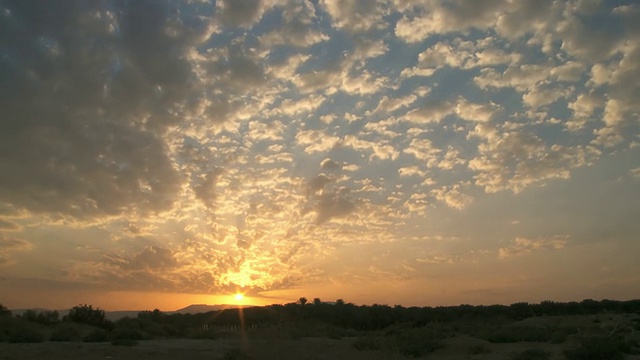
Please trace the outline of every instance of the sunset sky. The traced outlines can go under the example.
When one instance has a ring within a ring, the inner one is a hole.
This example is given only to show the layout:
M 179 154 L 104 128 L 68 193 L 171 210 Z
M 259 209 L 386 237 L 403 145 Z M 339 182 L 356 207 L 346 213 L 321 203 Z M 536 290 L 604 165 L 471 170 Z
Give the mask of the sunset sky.
M 443 305 L 640 298 L 640 5 L 637 1 L 449 0 L 221 0 L 52 1 L 0 0 L 0 303 L 11 308 L 67 308 L 85 302 L 108 310 L 147 309 L 175 310 L 193 303 L 234 303 L 237 291 L 246 294 L 240 302 L 257 305 L 291 302 L 302 296 L 330 301 L 340 298 L 359 304 Z

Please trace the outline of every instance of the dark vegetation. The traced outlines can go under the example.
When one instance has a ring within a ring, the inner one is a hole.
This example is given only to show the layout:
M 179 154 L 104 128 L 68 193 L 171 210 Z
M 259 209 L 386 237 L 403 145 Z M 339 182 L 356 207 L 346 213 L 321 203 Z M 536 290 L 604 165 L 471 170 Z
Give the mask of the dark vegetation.
M 484 344 L 526 342 L 563 344 L 565 359 L 623 359 L 626 354 L 639 354 L 638 337 L 640 321 L 636 318 L 623 323 L 605 326 L 598 318 L 594 318 L 587 327 L 555 324 L 534 326 L 522 320 L 539 317 L 629 314 L 640 314 L 640 301 L 587 300 L 567 303 L 544 301 L 538 304 L 520 303 L 509 305 L 474 306 L 468 305 L 437 307 L 410 307 L 379 305 L 359 306 L 339 300 L 334 303 L 326 303 L 317 298 L 310 302 L 304 297 L 296 303 L 239 309 L 235 308 L 196 314 L 164 313 L 158 310 L 138 312 L 137 317 L 126 317 L 113 322 L 107 319 L 103 310 L 87 305 L 73 307 L 64 318 L 55 311 L 39 311 L 30 310 L 15 316 L 5 307 L 0 304 L 0 342 L 31 342 L 58 341 L 109 342 L 114 345 L 131 346 L 148 339 L 184 338 L 212 340 L 236 336 L 240 333 L 269 340 L 285 339 L 292 340 L 308 337 L 347 338 L 355 349 L 362 351 L 383 351 L 413 358 L 425 355 L 443 346 L 443 340 L 462 334 L 487 341 L 467 349 L 470 355 L 491 353 L 491 348 Z M 533 348 L 512 355 L 512 359 L 548 359 L 551 355 L 544 350 Z M 230 351 L 227 358 L 240 358 Z

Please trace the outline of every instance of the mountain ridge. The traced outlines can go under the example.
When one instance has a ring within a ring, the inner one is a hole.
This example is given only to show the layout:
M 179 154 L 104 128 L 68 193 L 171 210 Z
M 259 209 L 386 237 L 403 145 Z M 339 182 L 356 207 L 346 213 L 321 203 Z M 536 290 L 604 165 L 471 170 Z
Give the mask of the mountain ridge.
M 192 304 L 182 308 L 172 311 L 161 311 L 165 314 L 192 314 L 203 313 L 213 311 L 217 311 L 226 309 L 254 307 L 256 305 L 244 305 L 222 304 L 211 305 L 207 304 Z M 110 311 L 101 309 L 105 311 L 105 318 L 109 320 L 114 321 L 126 317 L 137 317 L 137 314 L 144 311 L 153 311 L 153 309 L 137 310 L 120 310 Z M 50 311 L 58 311 L 60 318 L 61 318 L 69 313 L 70 309 L 55 309 L 53 310 L 45 308 L 28 308 L 24 309 L 10 309 L 13 315 L 22 315 L 29 310 L 33 310 L 37 312 Z

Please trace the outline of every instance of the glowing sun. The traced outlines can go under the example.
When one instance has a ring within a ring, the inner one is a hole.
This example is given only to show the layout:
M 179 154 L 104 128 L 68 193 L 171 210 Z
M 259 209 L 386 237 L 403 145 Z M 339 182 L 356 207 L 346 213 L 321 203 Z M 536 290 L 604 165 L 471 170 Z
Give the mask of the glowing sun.
M 234 296 L 236 301 L 240 301 L 243 300 L 244 296 L 244 295 L 240 293 L 236 293 L 238 294 L 234 294 L 236 295 Z

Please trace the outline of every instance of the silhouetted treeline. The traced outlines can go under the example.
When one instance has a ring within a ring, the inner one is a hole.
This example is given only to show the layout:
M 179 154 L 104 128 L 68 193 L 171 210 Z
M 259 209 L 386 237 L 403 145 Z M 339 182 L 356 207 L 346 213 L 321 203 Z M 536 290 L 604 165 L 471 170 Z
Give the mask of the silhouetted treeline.
M 263 327 L 288 323 L 305 322 L 317 322 L 339 327 L 360 330 L 377 330 L 401 323 L 409 323 L 415 326 L 423 326 L 432 322 L 448 322 L 458 320 L 487 320 L 501 318 L 508 320 L 519 320 L 534 316 L 553 315 L 589 315 L 603 313 L 640 313 L 640 300 L 622 301 L 607 300 L 597 301 L 588 299 L 580 302 L 561 302 L 545 301 L 534 304 L 521 302 L 508 305 L 482 305 L 478 306 L 466 305 L 430 307 L 411 307 L 380 305 L 358 305 L 343 302 L 329 303 L 322 302 L 318 299 L 312 303 L 304 302 L 246 308 L 239 310 L 234 308 L 197 314 L 165 314 L 158 310 L 139 312 L 137 319 L 119 320 L 116 324 L 127 321 L 138 322 L 140 326 L 153 323 L 178 333 L 195 326 L 207 326 L 213 328 L 240 328 L 244 318 L 244 326 L 254 326 Z
M 520 303 L 505 305 L 472 306 L 468 305 L 429 307 L 411 307 L 380 305 L 357 305 L 340 300 L 333 303 L 326 303 L 317 298 L 311 303 L 303 298 L 297 303 L 238 309 L 234 308 L 195 314 L 165 313 L 158 310 L 139 312 L 135 318 L 126 317 L 113 322 L 106 319 L 104 310 L 83 304 L 72 308 L 68 315 L 61 319 L 56 311 L 38 312 L 31 310 L 14 317 L 8 309 L 0 304 L 0 340 L 16 338 L 20 340 L 35 334 L 34 329 L 42 333 L 44 328 L 30 328 L 23 326 L 30 323 L 42 327 L 55 327 L 51 339 L 80 339 L 86 341 L 103 341 L 122 338 L 138 340 L 156 337 L 175 337 L 214 338 L 215 330 L 240 330 L 243 326 L 249 328 L 262 328 L 275 327 L 300 329 L 313 324 L 334 328 L 362 331 L 375 331 L 399 324 L 417 329 L 432 323 L 445 323 L 455 321 L 493 321 L 497 320 L 514 321 L 536 316 L 552 315 L 591 315 L 603 313 L 640 313 L 640 300 L 621 301 L 607 300 L 597 301 L 589 299 L 578 302 L 562 302 L 544 301 L 536 304 Z M 79 334 L 72 324 L 96 327 L 89 335 Z M 21 331 L 14 336 L 16 329 Z M 37 339 L 42 339 L 42 335 L 38 335 Z

